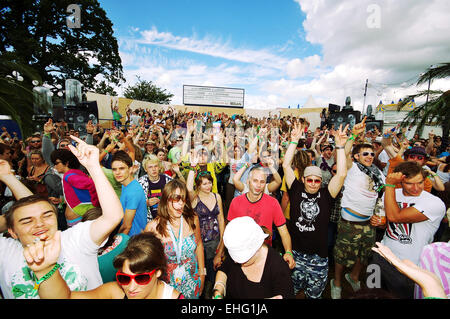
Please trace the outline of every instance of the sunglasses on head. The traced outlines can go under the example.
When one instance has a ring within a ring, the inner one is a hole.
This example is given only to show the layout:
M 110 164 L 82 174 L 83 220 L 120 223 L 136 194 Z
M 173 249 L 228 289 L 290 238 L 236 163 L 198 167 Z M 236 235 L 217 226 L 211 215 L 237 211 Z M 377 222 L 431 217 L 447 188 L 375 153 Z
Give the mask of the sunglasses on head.
M 320 184 L 322 182 L 320 181 L 322 180 L 318 179 L 307 178 L 306 181 L 308 183 Z
M 121 285 L 127 285 L 131 283 L 131 280 L 134 280 L 137 284 L 141 285 L 145 285 L 149 283 L 152 279 L 153 275 L 156 271 L 156 269 L 152 270 L 154 271 L 149 272 L 132 275 L 123 273 L 121 271 L 117 271 L 116 276 L 116 281 Z
M 185 200 L 185 198 L 181 195 L 172 195 L 174 196 L 170 196 L 169 199 L 170 201 L 175 202 L 179 202 L 180 200 L 184 202 Z
M 424 159 L 424 156 L 422 155 L 418 155 L 412 154 L 407 157 L 410 159 L 412 159 L 415 160 L 413 159 L 422 160 Z
M 199 172 L 195 178 L 197 181 L 199 177 L 211 175 L 212 174 L 208 171 L 202 171 L 200 172 Z
M 373 152 L 364 152 L 360 153 L 364 156 L 372 155 L 370 156 L 375 157 L 375 153 Z

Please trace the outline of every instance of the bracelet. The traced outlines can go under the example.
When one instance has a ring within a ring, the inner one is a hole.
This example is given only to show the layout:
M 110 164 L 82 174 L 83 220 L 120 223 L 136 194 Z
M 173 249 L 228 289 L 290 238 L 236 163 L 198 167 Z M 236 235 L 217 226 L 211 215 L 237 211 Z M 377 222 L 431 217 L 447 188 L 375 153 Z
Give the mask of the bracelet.
M 290 255 L 294 258 L 294 257 L 291 251 L 286 251 L 285 254 L 289 254 Z
M 218 285 L 222 286 L 223 290 L 224 290 L 223 293 L 224 297 L 226 294 L 226 287 L 224 283 L 220 281 L 217 281 L 213 287 L 213 291 L 220 291 L 215 287 Z
M 38 290 L 41 283 L 48 279 L 60 268 L 60 264 L 56 263 L 54 267 L 45 275 L 40 279 L 36 281 L 36 282 L 33 289 L 36 290 Z
M 205 275 L 206 277 L 207 271 L 205 266 L 202 271 L 199 272 L 199 274 L 200 276 Z
M 389 187 L 396 188 L 396 186 L 391 184 L 384 184 L 383 186 Z
M 293 144 L 298 145 L 298 142 L 292 141 L 290 141 L 290 144 Z
M 335 149 L 345 149 L 345 147 L 341 146 L 336 146 Z
M 214 296 L 213 299 L 223 299 L 223 296 L 219 294 L 218 294 Z

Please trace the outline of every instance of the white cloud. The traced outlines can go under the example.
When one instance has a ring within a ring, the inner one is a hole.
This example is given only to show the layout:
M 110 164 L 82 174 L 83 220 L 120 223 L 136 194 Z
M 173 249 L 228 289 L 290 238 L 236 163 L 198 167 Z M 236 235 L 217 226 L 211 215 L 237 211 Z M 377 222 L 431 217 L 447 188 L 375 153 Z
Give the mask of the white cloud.
M 382 99 L 386 102 L 394 101 L 425 87 L 417 88 L 414 84 L 420 73 L 432 64 L 447 62 L 450 49 L 450 19 L 446 16 L 450 10 L 450 2 L 445 0 L 394 1 L 390 0 L 319 0 L 296 0 L 307 19 L 298 22 L 304 29 L 297 41 L 305 40 L 321 46 L 321 55 L 301 56 L 292 55 L 291 39 L 274 47 L 256 48 L 234 46 L 231 39 L 224 40 L 210 36 L 198 37 L 195 33 L 191 36 L 179 36 L 172 33 L 159 31 L 155 26 L 148 30 L 131 29 L 134 33 L 127 38 L 120 39 L 120 51 L 128 84 L 135 82 L 135 75 L 139 75 L 142 79 L 151 80 L 175 95 L 172 103 L 182 104 L 182 84 L 241 87 L 246 90 L 245 103 L 248 108 L 294 107 L 305 102 L 310 95 L 325 107 L 330 103 L 343 105 L 346 97 L 350 95 L 355 109 L 362 110 L 365 80 L 370 80 L 365 104 L 376 104 Z M 372 13 L 366 9 L 374 3 L 380 10 L 379 28 L 368 28 L 368 19 Z M 449 80 L 433 82 L 433 88 L 448 88 Z M 201 57 L 216 58 L 207 63 L 191 54 L 183 56 L 183 52 L 195 53 Z M 170 55 L 174 51 L 179 54 Z

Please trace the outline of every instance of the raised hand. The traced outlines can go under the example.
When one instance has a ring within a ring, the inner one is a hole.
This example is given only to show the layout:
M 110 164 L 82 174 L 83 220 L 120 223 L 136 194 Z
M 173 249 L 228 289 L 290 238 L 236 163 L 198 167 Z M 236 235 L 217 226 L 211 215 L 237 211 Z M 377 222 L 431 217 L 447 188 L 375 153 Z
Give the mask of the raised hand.
M 4 175 L 13 175 L 12 170 L 11 172 L 11 167 L 8 161 L 0 159 L 0 177 Z
M 291 141 L 298 142 L 299 139 L 302 138 L 303 134 L 302 125 L 301 123 L 294 123 L 294 127 L 291 132 Z
M 44 129 L 44 133 L 52 133 L 55 128 L 54 125 L 53 121 L 51 118 L 44 124 L 43 129 Z
M 388 184 L 395 185 L 400 183 L 404 180 L 405 176 L 402 172 L 395 172 L 397 173 L 392 173 L 388 174 L 385 181 L 387 185 Z
M 71 135 L 70 137 L 78 143 L 76 147 L 69 144 L 68 146 L 72 153 L 76 156 L 80 163 L 88 169 L 93 168 L 99 166 L 99 150 L 96 146 L 88 144 L 76 137 Z
M 356 135 L 358 135 L 363 132 L 364 132 L 366 126 L 365 122 L 367 118 L 367 116 L 365 116 L 363 120 L 359 123 L 354 126 L 352 130 L 352 133 Z
M 95 126 L 93 125 L 91 120 L 90 119 L 86 125 L 86 131 L 88 134 L 92 134 L 94 132 Z
M 349 126 L 349 124 L 346 125 L 344 129 L 342 129 L 342 125 L 341 123 L 338 130 L 333 131 L 333 134 L 336 146 L 345 146 L 346 143 L 348 139 L 347 133 L 346 133 Z

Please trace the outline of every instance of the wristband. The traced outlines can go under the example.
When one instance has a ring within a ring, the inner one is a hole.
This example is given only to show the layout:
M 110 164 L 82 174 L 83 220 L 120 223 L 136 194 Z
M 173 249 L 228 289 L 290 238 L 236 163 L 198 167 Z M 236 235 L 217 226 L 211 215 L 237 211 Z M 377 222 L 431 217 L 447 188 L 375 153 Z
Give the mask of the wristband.
M 109 151 L 105 149 L 102 151 L 107 154 L 109 153 Z
M 298 145 L 298 142 L 292 141 L 290 141 L 290 144 L 293 144 Z
M 51 133 L 44 133 L 43 135 L 51 139 Z
M 38 290 L 41 283 L 48 279 L 60 268 L 60 264 L 56 263 L 54 267 L 45 275 L 40 279 L 36 281 L 33 289 L 36 290 Z
M 389 187 L 396 188 L 396 186 L 391 184 L 385 184 L 382 186 Z
M 294 258 L 294 257 L 291 251 L 286 251 L 285 254 L 289 254 L 290 255 Z
M 347 140 L 356 140 L 354 139 L 358 136 L 356 133 L 356 135 L 352 133 L 352 136 Z
M 223 296 L 219 294 L 217 294 L 217 295 L 212 298 L 214 299 L 223 299 Z
M 345 149 L 345 147 L 341 146 L 336 146 L 335 149 Z

